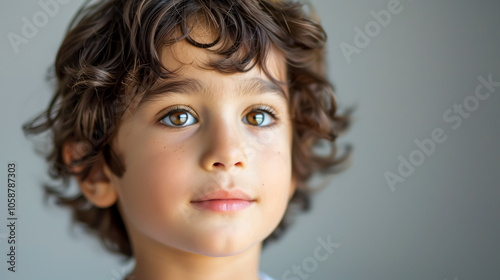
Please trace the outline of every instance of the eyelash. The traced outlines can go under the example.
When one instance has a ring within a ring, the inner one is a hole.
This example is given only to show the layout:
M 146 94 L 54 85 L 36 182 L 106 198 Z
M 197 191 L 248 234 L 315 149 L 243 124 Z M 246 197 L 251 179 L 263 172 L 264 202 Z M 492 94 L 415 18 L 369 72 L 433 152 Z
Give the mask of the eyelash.
M 162 126 L 167 129 L 175 129 L 184 128 L 181 126 L 177 127 L 168 125 L 161 121 L 171 114 L 179 112 L 189 112 L 198 122 L 198 119 L 194 116 L 196 115 L 192 109 L 186 106 L 178 104 L 179 105 L 174 105 L 174 107 L 166 113 L 161 117 L 160 117 L 159 121 Z M 277 116 L 277 110 L 273 107 L 268 105 L 258 104 L 260 105 L 255 105 L 249 113 L 256 112 L 264 112 L 269 114 L 275 121 L 279 121 L 279 118 Z M 277 123 L 275 122 L 266 126 L 262 126 L 250 125 L 252 126 L 262 128 L 273 128 Z

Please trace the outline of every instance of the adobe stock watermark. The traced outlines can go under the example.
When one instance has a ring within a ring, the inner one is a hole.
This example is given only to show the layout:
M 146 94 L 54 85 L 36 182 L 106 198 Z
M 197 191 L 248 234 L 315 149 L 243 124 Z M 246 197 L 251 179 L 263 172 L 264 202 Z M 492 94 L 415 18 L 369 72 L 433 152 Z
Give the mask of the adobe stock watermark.
M 341 243 L 333 243 L 329 234 L 326 239 L 326 241 L 320 237 L 316 238 L 318 245 L 314 249 L 312 255 L 307 257 L 303 259 L 301 265 L 292 265 L 291 269 L 286 271 L 282 275 L 281 280 L 300 280 L 309 279 L 310 275 L 315 272 L 318 268 L 320 263 L 328 260 L 330 256 L 334 253 L 334 249 L 340 247 Z
M 397 0 L 390 0 L 387 4 L 387 9 L 383 9 L 377 12 L 373 10 L 369 12 L 373 19 L 369 21 L 365 24 L 363 29 L 357 26 L 354 27 L 354 33 L 353 44 L 342 41 L 339 46 L 347 62 L 351 63 L 353 54 L 360 54 L 362 50 L 369 46 L 372 41 L 375 37 L 379 36 L 383 28 L 387 27 L 392 21 L 393 16 L 399 14 L 403 11 L 403 5 Z
M 37 2 L 40 10 L 36 11 L 30 18 L 23 16 L 21 20 L 23 24 L 21 28 L 19 33 L 10 32 L 6 35 L 8 39 L 12 48 L 16 54 L 19 53 L 19 48 L 21 44 L 26 44 L 30 41 L 28 40 L 34 38 L 38 34 L 39 28 L 42 28 L 48 24 L 50 18 L 54 17 L 59 13 L 60 9 L 60 5 L 64 5 L 70 2 L 72 0 L 40 0 Z
M 415 172 L 416 168 L 420 166 L 425 162 L 426 158 L 430 157 L 435 152 L 437 144 L 442 144 L 449 138 L 444 129 L 440 128 L 436 128 L 431 131 L 431 136 L 422 140 L 416 138 L 414 141 L 416 148 L 410 152 L 407 158 L 400 154 L 398 157 L 399 163 L 396 172 L 384 171 L 384 177 L 391 191 L 394 193 L 396 184 L 405 182 L 406 179 Z M 478 109 L 481 102 L 487 100 L 496 89 L 496 87 L 500 87 L 500 82 L 493 81 L 493 76 L 490 72 L 486 79 L 482 76 L 478 76 L 479 83 L 477 85 L 473 94 L 466 96 L 461 103 L 454 103 L 451 109 L 447 109 L 443 114 L 443 121 L 451 125 L 451 129 L 455 130 L 461 127 L 463 120 L 471 117 L 472 113 Z

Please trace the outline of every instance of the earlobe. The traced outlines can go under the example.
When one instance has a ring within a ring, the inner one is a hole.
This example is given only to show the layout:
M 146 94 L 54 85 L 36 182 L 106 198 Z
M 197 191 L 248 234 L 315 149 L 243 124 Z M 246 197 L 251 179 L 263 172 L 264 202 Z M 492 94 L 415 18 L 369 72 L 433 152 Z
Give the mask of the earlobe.
M 86 198 L 96 206 L 102 208 L 106 208 L 111 206 L 115 203 L 117 199 L 117 195 L 115 189 L 108 184 L 100 183 L 94 183 L 92 184 L 85 181 L 79 182 L 79 186 Z
M 77 181 L 80 188 L 85 197 L 97 207 L 105 208 L 114 204 L 117 199 L 117 194 L 115 188 L 111 182 L 111 173 L 104 161 L 105 160 L 101 157 L 94 165 L 91 169 L 89 174 L 83 181 L 80 176 L 76 176 Z M 81 149 L 84 149 L 81 143 L 67 143 L 64 147 L 64 160 L 66 164 L 74 160 L 82 157 L 86 153 Z M 82 170 L 83 166 L 75 166 L 71 168 L 73 172 L 78 172 Z

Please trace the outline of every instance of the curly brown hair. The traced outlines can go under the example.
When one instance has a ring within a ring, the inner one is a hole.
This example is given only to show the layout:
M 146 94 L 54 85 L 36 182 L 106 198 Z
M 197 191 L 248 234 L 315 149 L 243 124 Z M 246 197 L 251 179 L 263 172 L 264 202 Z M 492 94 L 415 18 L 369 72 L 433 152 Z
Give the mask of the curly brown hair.
M 307 14 L 300 3 L 271 0 L 229 0 L 213 1 L 191 0 L 106 0 L 90 5 L 87 0 L 73 19 L 55 60 L 56 87 L 54 95 L 47 109 L 22 126 L 26 135 L 51 132 L 53 146 L 45 156 L 50 166 L 49 173 L 52 178 L 62 180 L 62 186 L 45 186 L 46 198 L 55 197 L 58 204 L 70 207 L 73 211 L 73 222 L 83 223 L 89 231 L 97 235 L 107 249 L 131 258 L 133 254 L 128 235 L 116 203 L 108 208 L 100 208 L 92 205 L 81 192 L 75 197 L 67 197 L 70 176 L 80 176 L 84 180 L 99 159 L 103 158 L 114 174 L 121 177 L 126 170 L 120 158 L 111 147 L 111 143 L 117 132 L 117 128 L 124 113 L 135 97 L 145 97 L 158 79 L 168 79 L 172 74 L 160 63 L 160 47 L 172 45 L 181 40 L 186 40 L 192 45 L 220 55 L 220 59 L 210 62 L 209 69 L 226 73 L 245 72 L 257 65 L 269 76 L 264 62 L 271 47 L 278 49 L 286 59 L 287 75 L 287 85 L 290 94 L 289 107 L 292 117 L 293 132 L 292 147 L 292 173 L 296 180 L 296 189 L 289 203 L 286 213 L 274 232 L 263 241 L 263 245 L 281 236 L 290 224 L 291 206 L 296 204 L 299 210 L 309 210 L 311 190 L 308 181 L 317 172 L 338 172 L 350 156 L 351 146 L 347 145 L 346 153 L 338 157 L 335 140 L 350 125 L 352 109 L 348 108 L 343 115 L 338 115 L 333 86 L 326 78 L 324 66 L 326 34 L 322 27 Z M 214 26 L 219 33 L 216 40 L 210 44 L 199 43 L 190 38 L 191 21 L 203 18 Z M 85 143 L 87 148 L 82 157 L 68 164 L 63 159 L 63 145 L 69 142 Z M 328 143 L 332 147 L 330 155 L 319 155 L 314 149 L 320 141 Z M 82 167 L 75 172 L 74 166 Z

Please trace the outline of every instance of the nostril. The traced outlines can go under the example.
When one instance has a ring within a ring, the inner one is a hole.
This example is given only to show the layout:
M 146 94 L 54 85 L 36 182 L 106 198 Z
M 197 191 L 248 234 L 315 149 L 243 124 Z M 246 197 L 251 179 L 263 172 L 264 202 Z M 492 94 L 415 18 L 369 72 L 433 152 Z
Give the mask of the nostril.
M 213 164 L 215 165 L 213 166 L 218 166 L 223 165 L 221 163 L 217 162 Z

